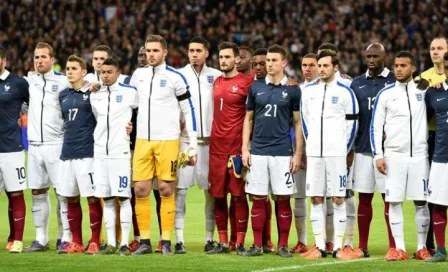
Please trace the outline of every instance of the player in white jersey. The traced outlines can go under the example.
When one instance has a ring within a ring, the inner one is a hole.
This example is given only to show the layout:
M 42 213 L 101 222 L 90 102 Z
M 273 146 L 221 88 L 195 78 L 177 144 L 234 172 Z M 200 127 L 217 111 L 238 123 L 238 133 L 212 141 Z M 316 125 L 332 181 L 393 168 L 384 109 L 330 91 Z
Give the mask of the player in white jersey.
M 106 45 L 98 45 L 94 50 L 92 54 L 92 65 L 94 69 L 93 73 L 89 73 L 83 78 L 87 81 L 91 83 L 102 83 L 101 76 L 100 77 L 101 72 L 101 68 L 103 63 L 107 58 L 111 58 L 113 53 L 110 47 Z M 120 74 L 117 80 L 118 80 L 119 83 L 124 83 L 125 79 L 129 76 Z
M 304 253 L 308 251 L 307 244 L 307 226 L 306 222 L 308 214 L 306 200 L 306 164 L 299 171 L 294 174 L 295 183 L 298 191 L 294 195 L 294 209 L 295 225 L 298 238 L 298 242 L 292 250 L 291 248 L 291 252 L 296 253 Z M 314 53 L 309 53 L 304 56 L 302 60 L 302 73 L 305 80 L 299 85 L 301 90 L 305 88 L 309 85 L 315 84 L 319 79 L 317 58 Z M 306 162 L 306 157 L 302 161 Z M 305 151 L 303 155 L 306 156 Z
M 100 254 L 115 254 L 117 251 L 116 228 L 116 218 L 117 216 L 114 201 L 115 197 L 119 197 L 120 211 L 120 215 L 122 235 L 121 244 L 118 251 L 119 255 L 131 255 L 128 242 L 132 221 L 132 209 L 130 201 L 131 191 L 130 185 L 131 181 L 131 164 L 130 139 L 125 129 L 132 116 L 132 109 L 136 108 L 138 104 L 138 95 L 135 88 L 129 85 L 123 84 L 117 81 L 119 74 L 119 65 L 116 60 L 109 58 L 103 62 L 101 70 L 101 77 L 103 84 L 98 92 L 91 95 L 91 103 L 93 112 L 97 122 L 94 134 L 95 141 L 94 150 L 94 178 L 96 187 L 95 196 L 104 199 L 104 218 L 107 231 L 108 243 L 100 252 Z
M 29 252 L 44 251 L 48 249 L 48 228 L 50 213 L 50 204 L 48 190 L 50 186 L 56 187 L 59 181 L 58 172 L 59 157 L 61 153 L 63 139 L 64 125 L 61 112 L 61 108 L 58 100 L 60 92 L 69 87 L 68 82 L 65 76 L 53 70 L 54 58 L 54 50 L 49 44 L 41 42 L 36 45 L 34 53 L 34 64 L 36 72 L 32 73 L 26 78 L 29 84 L 30 103 L 29 106 L 28 129 L 29 148 L 28 157 L 28 186 L 32 191 L 32 214 L 34 223 L 36 230 L 36 238 L 30 247 L 24 249 L 24 252 Z M 71 240 L 67 215 L 67 205 L 66 200 L 63 196 L 58 196 L 58 204 L 60 204 L 60 213 L 58 210 L 58 217 L 62 223 L 63 232 L 60 226 L 60 239 L 67 241 Z
M 418 90 L 417 86 L 413 80 L 412 75 L 416 68 L 416 62 L 414 56 L 409 51 L 401 51 L 394 58 L 394 73 L 397 81 L 381 90 L 376 97 L 370 129 L 370 140 L 378 171 L 386 176 L 385 184 L 386 196 L 386 201 L 390 203 L 389 212 L 389 220 L 396 247 L 395 254 L 390 254 L 386 260 L 391 261 L 407 260 L 409 258 L 405 248 L 403 224 L 404 225 L 402 206 L 405 196 L 409 200 L 413 200 L 415 207 L 415 221 L 417 232 L 417 253 L 414 258 L 425 260 L 432 257 L 426 247 L 426 240 L 430 219 L 429 211 L 426 201 L 429 175 L 428 148 L 427 140 L 428 136 L 425 98 L 425 91 Z M 385 138 L 383 143 L 384 134 Z
M 184 221 L 186 210 L 186 197 L 188 188 L 194 186 L 196 180 L 199 188 L 204 190 L 205 198 L 206 232 L 204 252 L 213 249 L 214 245 L 213 237 L 215 225 L 214 212 L 214 201 L 212 196 L 208 193 L 209 183 L 208 178 L 209 158 L 209 146 L 211 127 L 213 115 L 213 81 L 222 74 L 219 70 L 209 67 L 205 63 L 209 53 L 209 45 L 208 41 L 201 37 L 196 37 L 190 40 L 188 50 L 189 64 L 179 70 L 185 77 L 190 87 L 190 92 L 195 108 L 195 114 L 197 118 L 198 130 L 198 165 L 182 167 L 177 171 L 176 210 L 175 226 L 176 232 L 176 237 L 175 254 L 186 254 L 184 243 Z M 189 140 L 186 130 L 181 131 L 180 146 L 180 152 L 185 152 L 189 144 Z
M 149 196 L 152 186 L 152 177 L 157 176 L 159 180 L 159 190 L 161 198 L 162 248 L 162 255 L 172 255 L 170 237 L 174 227 L 175 211 L 174 182 L 176 178 L 180 131 L 179 121 L 181 111 L 185 119 L 189 140 L 189 145 L 187 149 L 190 165 L 196 165 L 196 151 L 197 145 L 196 120 L 194 108 L 188 84 L 185 78 L 182 74 L 165 63 L 165 58 L 168 53 L 166 40 L 158 35 L 149 35 L 146 40 L 145 47 L 149 66 L 142 68 L 138 68 L 134 73 L 130 83 L 137 88 L 139 96 L 139 113 L 137 117 L 137 137 L 133 163 L 133 178 L 135 182 L 136 204 L 136 212 L 141 238 L 139 247 L 132 255 L 140 255 L 153 252 L 150 241 L 150 205 Z

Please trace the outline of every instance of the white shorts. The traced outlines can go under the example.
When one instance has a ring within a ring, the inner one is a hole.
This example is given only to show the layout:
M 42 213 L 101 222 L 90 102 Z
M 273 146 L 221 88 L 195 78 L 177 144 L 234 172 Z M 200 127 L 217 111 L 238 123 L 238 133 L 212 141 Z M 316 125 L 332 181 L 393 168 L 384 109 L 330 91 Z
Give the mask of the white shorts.
M 381 193 L 385 193 L 385 181 L 386 177 L 377 170 L 376 166 L 376 162 L 374 158 L 371 154 L 367 153 L 356 153 L 355 156 L 354 181 L 354 185 L 353 190 L 357 192 L 364 193 L 373 193 L 376 191 Z
M 312 197 L 316 196 L 327 197 L 346 197 L 347 177 L 347 170 L 346 157 L 309 157 L 307 159 L 306 193 L 307 197 Z
M 100 198 L 117 197 L 124 197 L 128 198 L 131 197 L 131 163 L 130 158 L 94 158 L 94 183 L 96 187 L 94 196 Z
M 291 156 L 273 156 L 251 155 L 251 166 L 247 173 L 245 189 L 246 193 L 254 195 L 267 196 L 272 191 L 272 195 L 293 195 L 296 191 L 296 187 L 294 177 L 290 171 Z
M 57 187 L 59 179 L 58 177 L 60 157 L 62 148 L 62 144 L 56 144 L 52 145 L 48 144 L 40 145 L 36 145 L 30 144 L 28 154 L 28 187 L 31 189 L 40 189 L 49 188 L 50 186 Z
M 13 192 L 25 190 L 27 187 L 26 179 L 25 160 L 25 156 L 24 151 L 18 151 L 20 152 L 0 153 L 0 193 L 4 188 L 6 192 Z
M 74 197 L 78 196 L 85 197 L 90 197 L 94 196 L 95 190 L 94 178 L 93 174 L 93 158 L 83 158 L 85 159 L 61 160 L 59 164 L 59 175 L 61 178 L 57 188 L 57 193 L 62 196 L 69 197 Z
M 177 172 L 177 188 L 183 189 L 193 187 L 196 180 L 198 187 L 204 190 L 208 190 L 209 186 L 208 180 L 209 158 L 209 145 L 198 145 L 197 162 L 195 166 L 187 166 L 184 168 L 179 168 Z M 184 152 L 188 148 L 188 144 L 184 143 L 180 143 L 180 152 Z
M 299 199 L 306 198 L 306 170 L 304 170 L 300 169 L 299 171 L 294 174 L 294 179 L 296 186 L 296 192 L 293 197 Z
M 433 203 L 439 205 L 448 206 L 448 163 L 441 163 L 432 161 L 431 167 L 428 188 L 428 196 L 427 198 L 428 202 Z
M 388 202 L 403 202 L 406 196 L 407 200 L 426 201 L 428 184 L 429 168 L 428 157 L 415 157 L 411 158 L 393 157 L 389 158 L 385 158 L 387 168 L 385 182 L 386 196 L 385 200 Z

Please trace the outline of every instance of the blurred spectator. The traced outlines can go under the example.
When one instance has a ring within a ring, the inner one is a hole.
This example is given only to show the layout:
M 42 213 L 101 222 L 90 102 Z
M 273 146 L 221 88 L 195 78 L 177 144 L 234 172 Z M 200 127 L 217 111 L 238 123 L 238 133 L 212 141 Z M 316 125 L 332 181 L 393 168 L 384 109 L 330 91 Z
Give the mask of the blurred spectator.
M 137 65 L 137 52 L 149 33 L 156 33 L 165 37 L 169 44 L 169 54 L 167 62 L 176 68 L 187 64 L 187 43 L 193 36 L 202 35 L 211 42 L 211 55 L 207 64 L 218 68 L 217 55 L 217 46 L 221 41 L 229 40 L 255 48 L 268 46 L 277 43 L 289 49 L 290 64 L 287 68 L 287 74 L 300 78 L 300 67 L 301 57 L 309 52 L 315 52 L 320 43 L 333 41 L 339 48 L 343 72 L 355 77 L 366 70 L 363 60 L 366 46 L 373 42 L 383 43 L 388 52 L 389 68 L 394 54 L 400 50 L 406 49 L 414 53 L 418 62 L 417 73 L 424 70 L 432 65 L 429 57 L 429 43 L 435 36 L 448 35 L 448 0 L 426 1 L 409 0 L 359 1 L 337 0 L 329 1 L 295 0 L 277 0 L 273 1 L 253 0 L 220 1 L 214 0 L 148 0 L 144 1 L 130 0 L 123 1 L 101 0 L 50 0 L 46 1 L 18 0 L 2 0 L 0 4 L 0 43 L 8 49 L 9 69 L 21 76 L 33 69 L 32 55 L 35 44 L 39 41 L 49 42 L 55 48 L 59 66 L 63 70 L 67 56 L 74 54 L 80 55 L 90 64 L 92 51 L 98 44 L 107 44 L 113 49 L 115 58 L 120 62 L 124 74 L 131 74 Z

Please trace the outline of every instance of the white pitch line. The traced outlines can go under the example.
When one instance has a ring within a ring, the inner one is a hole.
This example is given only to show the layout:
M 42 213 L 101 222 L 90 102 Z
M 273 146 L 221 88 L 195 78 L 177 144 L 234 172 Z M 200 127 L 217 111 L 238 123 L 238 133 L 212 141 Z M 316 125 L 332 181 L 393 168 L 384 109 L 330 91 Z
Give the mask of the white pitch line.
M 363 262 L 367 262 L 377 260 L 383 258 L 365 258 L 361 259 L 345 261 L 326 262 L 303 265 L 288 266 L 282 267 L 271 268 L 260 270 L 255 270 L 251 272 L 272 272 L 276 271 L 293 270 L 302 269 L 312 267 L 326 266 L 337 265 L 341 265 L 350 263 Z

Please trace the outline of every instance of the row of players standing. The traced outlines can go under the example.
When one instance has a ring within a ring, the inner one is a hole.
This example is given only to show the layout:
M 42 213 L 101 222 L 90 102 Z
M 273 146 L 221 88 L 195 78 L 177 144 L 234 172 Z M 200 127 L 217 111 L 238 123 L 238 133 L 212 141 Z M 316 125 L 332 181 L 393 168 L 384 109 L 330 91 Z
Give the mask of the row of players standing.
M 334 74 L 332 78 L 332 72 L 333 74 L 337 71 L 337 62 L 335 62 L 335 60 L 334 56 L 330 54 L 331 55 L 327 56 L 324 56 L 328 59 L 326 60 L 331 59 L 330 64 L 328 64 L 325 66 L 329 69 L 326 73 L 328 74 L 323 73 L 321 77 L 321 80 L 325 82 L 325 75 L 329 75 L 329 79 L 334 79 Z M 260 113 L 260 110 L 258 113 L 263 115 L 265 117 L 274 117 L 275 119 L 277 112 L 277 106 L 279 105 L 267 103 L 264 107 L 265 111 Z M 221 243 L 215 248 L 214 252 L 219 251 L 219 246 L 220 247 L 225 249 L 227 243 L 226 242 L 226 238 L 228 237 L 224 237 L 228 234 L 224 235 L 220 235 L 220 241 Z M 328 104 L 338 104 L 338 102 L 339 102 L 343 103 L 348 101 L 351 99 L 343 99 L 341 96 L 341 101 L 339 101 L 339 97 L 337 96 L 331 96 L 331 97 L 331 101 L 328 101 Z M 342 188 L 340 185 L 342 184 L 344 188 L 345 186 L 346 181 L 343 180 L 346 180 L 345 175 L 340 175 L 336 177 L 338 177 L 338 181 L 333 183 L 338 183 L 338 186 Z M 216 102 L 216 98 L 217 96 L 215 94 L 215 105 L 220 105 L 220 109 L 222 112 L 223 107 L 226 108 L 223 106 L 228 104 L 224 104 L 224 99 L 226 98 L 220 97 Z M 347 115 L 347 111 L 344 115 L 344 119 L 345 118 L 349 119 L 346 122 L 351 121 L 349 122 L 356 123 L 354 119 L 350 119 L 356 117 L 353 115 L 356 115 L 355 112 L 348 114 Z M 225 71 L 226 66 L 230 66 L 232 65 L 226 64 L 225 60 L 225 57 L 223 57 L 222 65 L 221 66 L 221 70 L 225 73 L 223 74 L 227 73 Z M 280 214 L 280 218 L 288 218 L 288 214 L 289 216 L 290 214 L 291 209 L 289 207 L 289 211 L 287 211 L 286 210 L 288 209 L 284 209 L 284 211 L 286 211 L 286 213 L 282 215 L 283 214 Z M 213 184 L 219 184 L 223 183 L 219 181 L 219 177 L 218 176 L 218 181 L 215 182 L 214 183 L 212 178 L 210 178 L 210 183 L 212 186 L 211 190 L 209 191 L 213 192 Z M 253 169 L 249 172 L 252 173 L 248 176 L 256 175 L 255 176 L 261 177 L 258 175 L 260 175 L 259 171 Z M 236 185 L 235 188 L 236 194 L 242 194 L 244 193 L 238 193 L 238 189 L 241 191 L 240 185 L 242 184 L 239 183 L 234 184 Z M 221 181 L 226 178 L 231 178 L 234 173 L 230 170 L 229 170 L 227 174 L 229 176 L 222 178 L 221 177 Z M 282 256 L 281 252 L 286 252 L 287 250 L 286 246 L 280 246 L 280 250 L 278 251 Z M 233 50 L 233 56 L 234 58 L 239 55 L 235 48 L 231 48 L 226 48 Z M 282 54 L 281 49 L 280 52 L 277 53 L 283 56 L 279 59 L 281 59 L 281 64 L 286 63 L 285 60 L 284 56 Z M 354 138 L 353 129 L 354 131 L 353 127 L 351 133 L 350 131 L 350 135 L 349 140 L 350 138 L 352 142 Z M 298 165 L 296 161 L 291 170 L 297 170 Z M 238 87 L 235 91 L 234 89 L 235 85 L 232 86 L 232 91 L 233 93 L 237 93 L 238 91 Z M 281 95 L 281 98 L 279 99 L 283 98 L 284 101 L 284 93 L 288 94 L 286 93 L 288 92 L 283 92 L 287 90 L 285 88 Z M 232 181 L 231 179 L 229 183 L 230 187 L 230 191 L 232 192 Z M 280 204 L 282 200 L 281 196 L 278 200 L 279 207 L 282 206 L 281 204 Z M 324 93 L 326 92 L 326 88 L 328 84 L 325 84 L 321 86 L 325 86 L 323 88 Z M 216 162 L 218 163 L 214 164 L 213 163 L 214 167 L 217 165 L 224 165 L 224 163 L 222 163 Z M 219 195 L 217 192 L 218 196 L 219 197 L 215 198 L 220 200 L 218 202 L 222 200 L 222 196 Z M 241 240 L 236 242 L 240 242 L 239 245 L 245 244 L 244 243 L 244 237 L 241 239 L 243 240 L 241 244 Z M 226 218 L 225 228 L 225 232 L 227 232 L 227 220 Z M 248 255 L 243 252 L 242 248 L 239 248 L 241 253 L 244 255 Z M 238 201 L 245 202 L 243 201 L 245 200 L 241 201 L 241 196 L 239 200 L 238 197 L 235 202 L 238 203 Z M 285 184 L 288 188 L 288 184 L 286 183 L 290 182 L 288 177 Z M 216 158 L 216 155 L 215 157 L 215 159 L 222 159 L 219 161 L 223 162 L 224 160 L 224 158 Z M 257 188 L 261 188 L 265 185 L 257 185 L 259 186 L 254 186 Z M 336 204 L 335 209 L 336 211 L 336 207 L 338 208 L 337 210 L 341 210 L 337 203 Z M 268 162 L 264 161 L 266 162 L 259 162 L 259 164 L 268 164 Z M 217 219 L 218 227 L 218 232 L 220 228 L 220 225 Z M 228 154 L 223 156 L 228 156 L 229 151 L 225 151 L 225 154 Z M 258 191 L 256 193 L 252 193 L 257 195 L 256 196 L 254 199 L 257 199 L 258 193 Z M 290 219 L 289 221 L 288 232 L 289 234 L 289 227 L 291 223 Z M 313 199 L 313 205 L 316 204 L 316 200 Z M 247 186 L 248 187 L 253 183 L 251 182 L 249 182 Z M 282 136 L 284 141 L 284 136 L 286 134 L 281 134 L 281 138 Z M 231 69 L 233 70 L 228 72 L 236 72 L 235 71 L 235 69 Z M 258 179 L 256 178 L 257 181 L 261 181 L 262 179 L 263 178 Z M 301 153 L 296 152 L 295 155 L 299 155 Z M 233 138 L 232 142 L 233 140 L 234 142 L 236 137 L 231 137 Z M 215 206 L 215 213 L 219 213 L 219 211 L 217 212 Z M 341 231 L 342 228 L 338 228 L 340 233 Z M 267 120 L 262 120 L 265 122 L 270 122 Z M 302 137 L 296 137 L 296 139 L 300 139 Z M 343 202 L 343 198 L 342 197 L 342 201 L 340 199 L 339 202 L 342 202 Z M 295 156 L 295 160 L 296 159 L 300 156 Z M 253 248 L 248 252 L 254 251 Z M 297 143 L 297 146 L 300 146 L 300 143 Z M 262 189 L 263 193 L 262 195 L 266 194 Z M 320 175 L 321 173 L 321 171 L 317 171 L 315 172 L 319 172 Z M 315 185 L 318 183 L 316 182 L 312 184 Z M 289 205 L 289 196 L 288 199 L 288 207 Z M 315 100 L 314 98 L 310 98 L 311 100 Z M 279 114 L 281 114 L 280 108 L 279 110 Z M 213 160 L 211 157 L 210 161 L 212 162 Z M 269 164 L 271 167 L 271 165 L 275 165 L 275 163 L 273 164 Z M 220 189 L 222 193 L 222 191 L 220 187 L 218 191 L 220 191 Z M 281 238 L 280 240 L 285 240 L 283 236 L 283 239 Z M 284 175 L 287 176 L 286 172 L 282 174 L 286 174 Z M 216 113 L 216 106 L 215 108 L 215 115 Z M 312 129 L 310 129 L 310 134 L 312 131 Z M 306 131 L 305 136 L 307 136 L 307 132 Z M 213 145 L 213 141 L 211 141 L 212 146 Z M 335 202 L 336 202 L 339 200 L 337 198 Z M 237 221 L 243 221 L 244 223 L 244 220 L 239 220 Z M 288 224 L 288 222 L 286 222 L 286 227 Z M 312 128 L 312 125 L 308 127 L 311 128 Z M 349 131 L 348 128 L 345 132 Z M 300 148 L 297 149 L 295 149 L 300 151 Z M 339 206 L 343 205 L 344 204 L 339 204 Z M 220 234 L 223 232 L 221 229 Z M 255 123 L 255 125 L 257 124 L 257 120 Z M 238 138 L 239 141 L 242 138 Z M 290 149 L 288 152 L 292 152 Z M 246 159 L 246 165 L 247 163 L 247 157 Z M 146 243 L 142 243 L 143 246 Z M 221 59 L 221 54 L 220 55 L 220 61 Z M 221 53 L 221 51 L 224 49 L 221 49 L 220 52 Z M 201 126 L 202 124 L 202 119 L 201 121 Z M 255 127 L 255 132 L 256 130 L 256 125 Z M 297 132 L 299 130 L 296 130 L 296 134 Z M 288 135 L 288 140 L 289 138 L 289 133 Z M 226 165 L 227 163 L 227 158 L 226 160 Z M 247 201 L 245 205 L 247 206 Z M 312 210 L 312 215 L 313 213 L 313 208 Z M 287 235 L 286 237 L 286 242 L 287 240 Z M 286 253 L 282 255 L 287 255 Z M 229 88 L 230 91 L 230 86 L 228 86 Z M 296 107 L 297 110 L 298 112 L 298 108 Z M 355 109 L 354 111 L 356 111 L 356 106 Z M 263 147 L 263 144 L 260 146 Z M 281 69 L 282 71 L 283 73 L 283 69 Z M 202 113 L 201 111 L 201 115 L 202 117 Z M 323 140 L 322 136 L 321 134 L 321 137 Z M 219 154 L 215 154 L 217 155 L 221 155 Z M 266 167 L 262 167 L 260 168 L 264 168 Z M 137 194 L 137 198 L 138 200 L 138 196 Z M 319 204 L 321 203 L 317 203 L 317 205 Z M 247 229 L 247 225 L 246 223 L 246 227 Z M 314 226 L 313 224 L 313 228 L 314 230 Z M 255 231 L 254 229 L 254 233 L 255 235 Z M 271 107 L 267 106 L 270 105 Z M 269 143 L 268 145 L 265 146 L 269 146 Z M 333 186 L 335 185 L 332 186 L 335 188 L 337 188 Z M 282 65 L 278 66 L 281 67 L 281 66 Z M 366 78 L 368 78 L 367 75 Z M 283 82 L 282 82 L 283 84 L 285 83 Z M 266 85 L 270 86 L 267 84 L 266 84 Z M 250 104 L 251 103 L 247 104 L 250 105 Z M 317 137 L 316 137 L 317 139 L 319 138 Z M 263 198 L 264 197 L 260 198 L 263 199 Z M 321 198 L 320 198 L 321 200 L 323 199 Z M 224 204 L 227 205 L 227 204 L 228 203 Z M 284 206 L 286 206 L 286 205 L 282 205 Z M 225 207 L 226 209 L 228 208 L 226 207 Z M 339 235 L 340 237 L 341 235 L 339 234 Z M 323 246 L 319 247 L 322 248 L 322 247 Z M 215 250 L 217 249 L 218 247 L 218 250 Z M 331 67 L 333 68 L 328 68 Z M 330 97 L 330 96 L 326 96 L 329 97 Z M 216 119 L 216 114 L 215 117 Z M 268 116 L 271 115 L 273 116 Z M 306 123 L 305 121 L 304 124 Z M 284 125 L 283 128 L 284 130 Z M 231 135 L 226 135 L 229 136 Z M 341 138 L 342 140 L 342 135 Z M 253 154 L 256 155 L 258 154 Z M 256 174 L 251 174 L 254 173 Z M 309 187 L 308 185 L 307 188 Z M 292 188 L 294 187 L 289 187 Z M 312 193 L 315 194 L 317 193 Z M 342 237 L 341 240 L 342 242 Z M 339 246 L 341 245 L 336 245 Z M 339 251 L 334 251 L 337 252 Z M 227 58 L 229 58 L 228 56 Z M 330 57 L 329 59 L 328 57 Z M 227 67 L 229 68 L 231 67 Z M 231 74 L 233 73 L 229 73 Z M 230 75 L 229 77 L 231 77 Z M 208 78 L 207 80 L 209 80 Z M 282 88 L 281 86 L 280 88 Z M 350 93 L 349 91 L 348 93 Z M 262 93 L 261 95 L 263 95 Z M 287 94 L 286 96 L 288 96 Z M 289 96 L 291 96 L 290 94 Z M 245 100 L 244 98 L 243 100 Z M 278 100 L 280 101 L 282 100 Z M 324 104 L 323 102 L 322 104 Z M 353 108 L 353 106 L 351 107 Z M 271 112 L 272 110 L 272 114 Z M 304 119 L 306 119 L 305 117 Z M 313 133 L 315 133 L 314 131 Z M 231 136 L 233 136 L 232 134 Z M 229 138 L 228 140 L 230 140 Z M 349 148 L 348 150 L 350 150 Z M 219 153 L 219 149 L 218 152 Z M 308 156 L 310 156 L 309 154 Z M 201 161 L 200 159 L 199 161 Z M 309 164 L 309 162 L 307 163 Z M 307 166 L 309 167 L 309 165 Z M 341 168 L 340 166 L 339 168 Z M 221 173 L 223 173 L 222 171 Z M 342 180 L 341 178 L 342 176 Z M 273 178 L 272 180 L 274 180 Z M 320 178 L 319 180 L 321 180 Z M 333 181 L 335 181 L 334 179 Z M 220 186 L 222 186 L 221 184 Z M 239 184 L 239 188 L 238 187 Z M 281 195 L 280 193 L 279 195 Z M 216 206 L 218 206 L 217 204 Z M 245 217 L 247 218 L 247 216 Z M 247 223 L 247 219 L 246 220 Z M 339 221 L 341 221 L 340 219 Z M 342 221 L 341 223 L 343 223 Z M 320 242 L 319 244 L 321 244 Z M 216 86 L 216 83 L 215 84 Z M 297 103 L 297 100 L 296 101 Z M 370 102 L 371 104 L 371 101 Z M 138 125 L 137 126 L 138 128 Z M 212 130 L 213 132 L 213 129 Z M 299 134 L 300 136 L 300 133 Z M 336 138 L 337 140 L 337 137 Z M 321 155 L 322 157 L 322 154 Z M 345 170 L 344 171 L 345 173 Z M 250 181 L 250 178 L 249 179 Z M 274 193 L 275 195 L 275 192 Z M 255 202 L 254 203 L 255 205 Z M 244 218 L 244 215 L 243 217 Z M 342 235 L 343 237 L 343 234 Z

